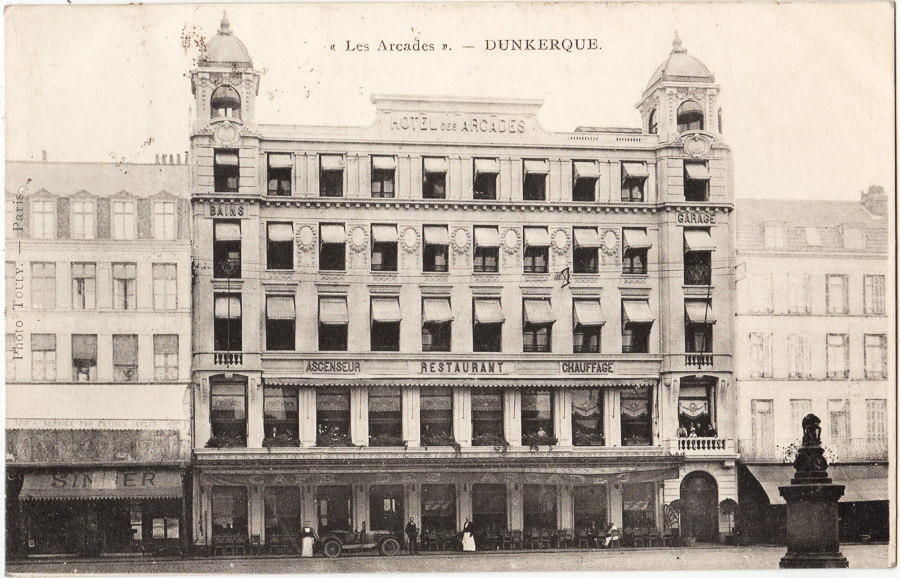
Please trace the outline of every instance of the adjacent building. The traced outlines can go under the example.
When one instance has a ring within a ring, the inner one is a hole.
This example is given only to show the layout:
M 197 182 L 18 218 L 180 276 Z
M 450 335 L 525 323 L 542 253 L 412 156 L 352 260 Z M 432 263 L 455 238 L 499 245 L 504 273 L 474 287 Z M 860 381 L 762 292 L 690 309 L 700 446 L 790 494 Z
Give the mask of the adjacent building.
M 412 516 L 428 541 L 458 530 L 470 516 L 481 540 L 502 531 L 573 530 L 614 521 L 627 536 L 669 529 L 677 518 L 667 504 L 681 499 L 683 533 L 710 542 L 731 531 L 730 517 L 719 514 L 721 500 L 737 498 L 733 356 L 733 189 L 730 149 L 722 142 L 718 87 L 708 69 L 675 41 L 671 55 L 654 73 L 639 99 L 640 128 L 580 128 L 571 133 L 549 132 L 537 120 L 540 101 L 374 96 L 375 120 L 367 127 L 289 126 L 258 123 L 255 112 L 261 74 L 225 19 L 191 76 L 196 115 L 190 138 L 193 263 L 193 542 L 202 551 L 223 538 L 251 543 L 291 540 L 304 521 L 320 531 L 395 530 Z
M 178 550 L 187 535 L 190 498 L 184 495 L 183 485 L 190 458 L 190 351 L 191 266 L 187 164 L 6 162 L 6 544 L 9 555 L 90 555 Z
M 742 465 L 740 469 L 740 500 L 746 533 L 755 541 L 779 541 L 784 535 L 784 501 L 777 490 L 793 475 L 792 463 L 801 435 L 801 419 L 811 412 L 820 418 L 830 477 L 847 487 L 840 504 L 842 541 L 889 540 L 888 458 L 894 453 L 892 425 L 896 412 L 893 305 L 895 301 L 892 263 L 889 259 L 888 203 L 882 187 L 873 187 L 857 202 L 765 200 L 740 200 L 737 204 L 738 217 L 736 252 L 738 393 L 737 422 Z

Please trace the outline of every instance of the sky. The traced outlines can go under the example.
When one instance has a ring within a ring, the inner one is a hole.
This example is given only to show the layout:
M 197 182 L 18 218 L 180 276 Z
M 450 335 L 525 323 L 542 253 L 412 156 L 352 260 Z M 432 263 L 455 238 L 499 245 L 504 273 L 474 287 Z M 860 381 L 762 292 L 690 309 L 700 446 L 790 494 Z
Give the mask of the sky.
M 200 52 L 193 39 L 214 36 L 225 8 L 234 34 L 247 45 L 256 68 L 263 72 L 257 104 L 256 121 L 265 124 L 369 125 L 374 119 L 373 94 L 543 99 L 538 121 L 549 131 L 572 131 L 577 125 L 640 127 L 640 116 L 635 106 L 655 69 L 668 57 L 676 30 L 688 52 L 704 62 L 720 84 L 725 141 L 734 151 L 736 197 L 854 200 L 871 184 L 883 185 L 892 194 L 895 174 L 893 36 L 894 15 L 889 3 L 647 3 L 627 4 L 275 4 L 6 7 L 5 16 L 5 55 L 6 159 L 38 160 L 44 150 L 52 161 L 104 161 L 153 162 L 156 155 L 186 152 L 193 105 L 189 74 Z M 486 40 L 516 38 L 596 39 L 601 50 L 576 52 L 502 52 L 485 50 Z M 378 42 L 413 42 L 435 43 L 434 53 L 375 51 Z M 345 51 L 346 42 L 369 44 L 369 52 Z

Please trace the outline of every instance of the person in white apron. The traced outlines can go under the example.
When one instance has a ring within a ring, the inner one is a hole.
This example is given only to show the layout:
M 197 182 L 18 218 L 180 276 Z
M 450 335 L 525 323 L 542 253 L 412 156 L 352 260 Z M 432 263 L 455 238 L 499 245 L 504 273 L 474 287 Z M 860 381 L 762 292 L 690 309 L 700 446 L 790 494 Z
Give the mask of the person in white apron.
M 305 521 L 300 535 L 301 539 L 301 557 L 313 557 L 313 549 L 316 535 L 308 522 Z
M 463 551 L 469 551 L 473 552 L 476 550 L 475 543 L 473 535 L 473 526 L 470 521 L 469 517 L 466 517 L 466 521 L 463 527 L 462 546 Z

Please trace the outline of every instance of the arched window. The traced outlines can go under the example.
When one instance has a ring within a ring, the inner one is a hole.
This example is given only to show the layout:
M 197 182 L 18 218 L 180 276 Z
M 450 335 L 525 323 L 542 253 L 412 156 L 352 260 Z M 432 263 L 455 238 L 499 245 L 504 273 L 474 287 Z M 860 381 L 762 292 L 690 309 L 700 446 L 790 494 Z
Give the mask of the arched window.
M 718 110 L 718 131 L 721 135 L 723 132 L 723 122 L 722 109 L 721 106 Z
M 678 109 L 677 116 L 677 128 L 679 133 L 687 131 L 704 129 L 704 118 L 703 109 L 697 102 L 688 100 L 681 104 Z
M 648 130 L 649 134 L 658 134 L 658 125 L 657 112 L 655 108 L 650 111 L 648 122 Z
M 211 99 L 211 104 L 212 118 L 226 117 L 240 119 L 241 104 L 240 97 L 237 91 L 228 86 L 221 86 L 213 92 Z

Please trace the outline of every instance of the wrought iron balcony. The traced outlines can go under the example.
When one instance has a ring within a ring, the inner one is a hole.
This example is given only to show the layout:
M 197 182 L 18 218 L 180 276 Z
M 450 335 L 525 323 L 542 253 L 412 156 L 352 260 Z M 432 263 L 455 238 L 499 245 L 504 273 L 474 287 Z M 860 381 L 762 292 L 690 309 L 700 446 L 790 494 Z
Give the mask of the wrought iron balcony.
M 711 284 L 711 268 L 709 264 L 686 264 L 684 270 L 684 283 L 687 285 L 707 285 Z

